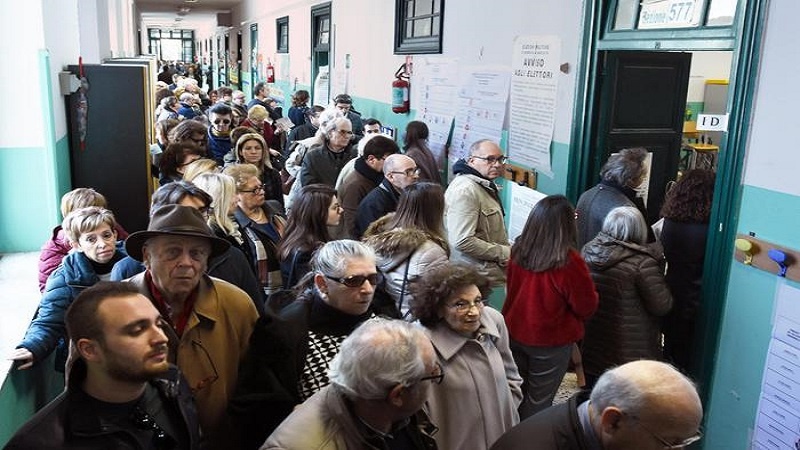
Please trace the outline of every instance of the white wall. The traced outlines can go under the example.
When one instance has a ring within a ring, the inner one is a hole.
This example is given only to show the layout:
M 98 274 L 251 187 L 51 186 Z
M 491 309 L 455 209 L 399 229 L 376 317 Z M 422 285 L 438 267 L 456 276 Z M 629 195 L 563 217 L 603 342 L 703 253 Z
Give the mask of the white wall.
M 50 70 L 52 86 L 52 101 L 55 125 L 55 138 L 59 139 L 67 134 L 66 115 L 63 97 L 59 91 L 59 82 L 58 73 L 70 65 L 77 65 L 80 52 L 78 6 L 78 0 L 60 0 L 56 1 L 48 1 L 43 13 L 45 44 L 50 54 Z
M 3 68 L 0 72 L 0 86 L 4 86 L 17 104 L 25 104 L 24 113 L 11 114 L 7 113 L 0 122 L 0 148 L 9 147 L 40 147 L 44 145 L 44 133 L 41 118 L 42 99 L 40 89 L 41 80 L 39 62 L 39 52 L 45 48 L 45 44 L 42 15 L 43 7 L 41 0 L 32 0 L 27 2 L 4 1 L 0 7 L 0 54 L 4 60 Z
M 687 97 L 687 102 L 700 102 L 704 101 L 704 97 L 705 81 L 711 79 L 729 79 L 731 68 L 732 52 L 727 51 L 723 52 L 703 51 L 693 52 L 692 57 Z
M 800 165 L 800 153 L 798 149 L 796 133 L 800 124 L 797 109 L 800 104 L 800 89 L 797 75 L 800 71 L 800 47 L 796 44 L 797 28 L 797 19 L 800 15 L 800 3 L 794 0 L 773 1 L 770 6 L 767 26 L 769 30 L 764 39 L 758 82 L 754 104 L 745 171 L 745 184 L 794 195 L 800 196 L 800 179 L 797 175 L 797 169 Z

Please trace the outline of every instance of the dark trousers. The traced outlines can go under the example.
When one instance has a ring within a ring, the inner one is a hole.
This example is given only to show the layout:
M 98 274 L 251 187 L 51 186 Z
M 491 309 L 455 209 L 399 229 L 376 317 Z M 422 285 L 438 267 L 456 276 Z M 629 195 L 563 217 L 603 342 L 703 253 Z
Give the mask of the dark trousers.
M 573 344 L 557 347 L 543 347 L 527 346 L 511 340 L 510 345 L 511 351 L 523 381 L 522 389 L 523 399 L 519 409 L 520 421 L 552 405 L 553 400 L 566 373 L 572 352 Z

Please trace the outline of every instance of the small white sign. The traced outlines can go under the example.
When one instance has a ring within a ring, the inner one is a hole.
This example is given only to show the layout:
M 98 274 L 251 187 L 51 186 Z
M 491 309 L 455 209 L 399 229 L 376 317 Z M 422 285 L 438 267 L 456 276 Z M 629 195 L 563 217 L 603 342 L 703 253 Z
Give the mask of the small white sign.
M 704 0 L 646 0 L 642 2 L 639 16 L 638 29 L 680 28 L 695 27 L 699 26 L 701 15 L 703 10 Z
M 696 129 L 699 131 L 727 131 L 728 119 L 728 114 L 699 114 L 696 123 Z

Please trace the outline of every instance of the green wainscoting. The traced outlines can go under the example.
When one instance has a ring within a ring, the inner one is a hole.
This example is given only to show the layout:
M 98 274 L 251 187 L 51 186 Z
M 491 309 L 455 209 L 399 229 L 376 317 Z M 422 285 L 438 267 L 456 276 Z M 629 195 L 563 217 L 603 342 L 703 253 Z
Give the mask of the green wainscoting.
M 723 314 L 718 349 L 718 355 L 712 379 L 711 394 L 706 413 L 708 419 L 703 448 L 733 450 L 750 448 L 748 442 L 755 420 L 765 361 L 771 334 L 775 292 L 779 282 L 785 281 L 769 273 L 732 261 L 719 261 L 718 264 L 732 264 Z M 797 230 L 797 225 L 800 221 L 800 197 L 750 186 L 744 186 L 737 233 L 754 232 L 760 238 L 791 248 L 800 249 L 800 234 Z

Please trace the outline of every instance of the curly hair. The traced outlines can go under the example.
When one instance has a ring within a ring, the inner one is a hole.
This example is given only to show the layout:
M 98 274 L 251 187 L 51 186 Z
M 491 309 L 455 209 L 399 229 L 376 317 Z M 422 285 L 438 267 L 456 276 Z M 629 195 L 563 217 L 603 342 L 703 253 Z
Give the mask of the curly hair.
M 448 263 L 427 272 L 419 279 L 411 283 L 409 288 L 413 296 L 410 307 L 412 315 L 419 320 L 421 324 L 428 328 L 432 327 L 441 320 L 439 313 L 440 308 L 461 289 L 473 285 L 478 288 L 483 298 L 487 298 L 491 291 L 490 281 L 471 267 L 461 263 Z
M 701 169 L 695 169 L 687 172 L 682 177 L 667 193 L 661 211 L 663 217 L 677 222 L 700 223 L 708 223 L 712 205 L 715 180 L 715 173 L 709 170 Z

